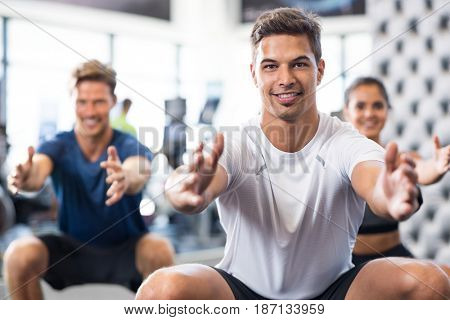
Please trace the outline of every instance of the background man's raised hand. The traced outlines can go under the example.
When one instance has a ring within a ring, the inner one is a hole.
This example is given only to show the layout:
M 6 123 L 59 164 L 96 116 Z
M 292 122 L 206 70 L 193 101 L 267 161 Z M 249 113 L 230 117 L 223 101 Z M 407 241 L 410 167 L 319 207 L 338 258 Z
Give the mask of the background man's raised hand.
M 28 157 L 26 161 L 22 163 L 17 165 L 13 170 L 8 177 L 8 187 L 11 192 L 16 195 L 19 190 L 27 190 L 27 182 L 30 176 L 32 168 L 33 163 L 33 159 L 35 152 L 34 148 L 31 145 L 28 149 Z
M 126 172 L 123 168 L 116 149 L 114 146 L 109 146 L 107 150 L 108 156 L 107 161 L 101 162 L 100 166 L 105 169 L 106 169 L 107 173 L 106 183 L 111 185 L 108 190 L 106 194 L 108 198 L 105 203 L 108 207 L 118 202 L 123 196 L 127 190 L 129 186 L 129 181 Z

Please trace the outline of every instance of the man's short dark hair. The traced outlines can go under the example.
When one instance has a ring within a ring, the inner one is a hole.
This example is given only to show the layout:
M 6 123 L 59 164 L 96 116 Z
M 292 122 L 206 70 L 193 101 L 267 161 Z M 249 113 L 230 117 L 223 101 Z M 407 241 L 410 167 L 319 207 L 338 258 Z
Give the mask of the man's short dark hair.
M 321 39 L 321 27 L 317 15 L 314 14 L 301 9 L 287 8 L 277 8 L 279 9 L 270 10 L 263 13 L 258 17 L 253 27 L 251 35 L 251 40 L 253 55 L 253 60 L 256 56 L 256 49 L 260 41 L 265 37 L 272 35 L 282 34 L 297 35 L 307 35 L 310 45 L 315 57 L 316 62 L 318 63 L 322 55 L 320 37 Z
M 111 95 L 115 96 L 114 95 L 116 84 L 116 72 L 108 65 L 104 64 L 97 60 L 90 60 L 80 65 L 73 71 L 72 76 L 72 89 L 78 86 L 81 82 L 86 81 L 97 81 L 106 83 L 110 87 Z

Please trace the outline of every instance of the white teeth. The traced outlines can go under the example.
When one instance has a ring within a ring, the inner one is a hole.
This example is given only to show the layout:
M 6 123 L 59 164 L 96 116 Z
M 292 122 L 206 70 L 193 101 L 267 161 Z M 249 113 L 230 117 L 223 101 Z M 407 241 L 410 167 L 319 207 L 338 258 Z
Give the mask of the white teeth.
M 278 97 L 282 99 L 293 97 L 299 95 L 296 93 L 289 93 L 287 94 L 279 94 Z
M 96 119 L 85 119 L 84 122 L 88 125 L 94 125 L 98 123 L 98 120 Z

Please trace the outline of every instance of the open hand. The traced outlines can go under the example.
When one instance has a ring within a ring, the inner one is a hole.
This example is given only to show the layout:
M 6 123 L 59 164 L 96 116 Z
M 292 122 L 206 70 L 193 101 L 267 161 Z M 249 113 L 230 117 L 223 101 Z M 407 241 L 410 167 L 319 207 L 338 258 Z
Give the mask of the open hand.
M 415 163 L 408 155 L 402 154 L 398 158 L 398 146 L 394 143 L 389 143 L 386 148 L 385 162 L 385 166 L 381 174 L 383 188 L 387 201 L 388 210 L 393 218 L 400 221 L 406 219 L 416 211 L 419 207 L 418 198 L 419 189 L 416 185 L 418 178 L 415 168 Z
M 438 174 L 442 175 L 446 173 L 449 169 L 450 167 L 450 145 L 442 148 L 439 139 L 437 135 L 433 135 L 434 150 L 434 154 L 433 158 L 436 170 Z
M 32 166 L 33 158 L 35 151 L 31 145 L 28 149 L 28 157 L 26 161 L 16 166 L 9 176 L 7 178 L 8 188 L 13 194 L 17 194 L 19 190 L 23 189 L 30 175 Z
M 180 208 L 189 208 L 193 209 L 203 206 L 206 200 L 205 191 L 210 184 L 215 175 L 217 169 L 218 161 L 223 152 L 224 146 L 224 139 L 223 134 L 218 133 L 210 154 L 204 155 L 203 150 L 204 146 L 202 142 L 195 151 L 193 161 L 190 165 L 181 167 L 177 169 L 178 173 L 174 179 L 169 179 L 165 189 L 176 195 L 170 199 L 174 206 Z
M 107 161 L 101 162 L 100 166 L 105 169 L 106 169 L 107 173 L 106 183 L 111 185 L 108 190 L 106 194 L 108 198 L 105 203 L 108 207 L 118 202 L 123 196 L 129 187 L 129 183 L 128 178 L 126 172 L 123 168 L 116 149 L 114 146 L 109 146 L 107 151 L 108 155 Z

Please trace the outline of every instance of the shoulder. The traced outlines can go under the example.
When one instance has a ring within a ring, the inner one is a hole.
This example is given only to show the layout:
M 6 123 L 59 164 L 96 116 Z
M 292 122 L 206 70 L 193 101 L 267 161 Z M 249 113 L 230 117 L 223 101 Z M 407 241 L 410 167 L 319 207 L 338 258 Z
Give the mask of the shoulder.
M 58 133 L 48 140 L 43 142 L 40 144 L 40 148 L 44 147 L 55 146 L 62 146 L 71 144 L 75 142 L 76 142 L 75 136 L 73 130 L 69 131 L 65 131 L 61 132 Z
M 359 133 L 350 123 L 342 121 L 336 117 L 327 115 L 325 114 L 321 114 L 321 117 L 323 117 L 324 123 L 322 127 L 323 134 L 327 136 L 327 141 L 331 144 L 337 143 L 337 142 L 341 143 L 348 144 L 352 143 L 352 140 L 355 139 L 369 140 L 364 136 Z
M 55 164 L 61 163 L 62 159 L 71 159 L 74 157 L 63 157 L 68 151 L 72 151 L 76 143 L 77 143 L 75 137 L 73 130 L 71 131 L 67 131 L 58 133 L 52 138 L 40 144 L 37 149 L 37 153 L 45 155 L 49 157 L 53 162 Z
M 232 150 L 235 152 L 241 152 L 243 148 L 245 149 L 250 144 L 256 144 L 260 143 L 261 137 L 261 131 L 258 118 L 252 118 L 238 125 L 233 125 L 220 128 L 221 133 L 224 135 L 225 149 Z
M 338 136 L 347 133 L 352 134 L 357 133 L 356 129 L 349 123 L 345 122 L 334 116 L 330 116 L 330 115 L 324 113 L 320 113 L 321 121 L 323 121 L 323 130 L 329 132 L 331 136 L 333 136 L 337 135 Z
M 358 132 L 350 123 L 344 122 L 337 118 L 326 115 L 326 122 L 323 129 L 325 137 L 323 145 L 321 149 L 321 153 L 327 153 L 328 155 L 332 155 L 338 158 L 346 158 L 342 155 L 346 155 L 351 158 L 361 154 L 371 154 L 375 153 L 379 156 L 375 157 L 378 159 L 380 155 L 384 154 L 384 149 L 379 145 Z
M 50 141 L 52 140 L 59 141 L 71 141 L 75 140 L 75 134 L 73 130 L 69 130 L 71 131 L 63 131 L 56 134 Z
M 141 145 L 141 144 L 136 138 L 129 134 L 119 130 L 115 129 L 113 129 L 113 144 L 126 146 L 133 145 L 131 146 Z
M 153 156 L 150 150 L 145 146 L 139 142 L 136 138 L 129 134 L 115 129 L 113 129 L 113 137 L 112 144 L 116 147 L 120 157 L 122 158 L 126 158 L 130 156 L 143 156 L 148 158 L 151 160 Z

